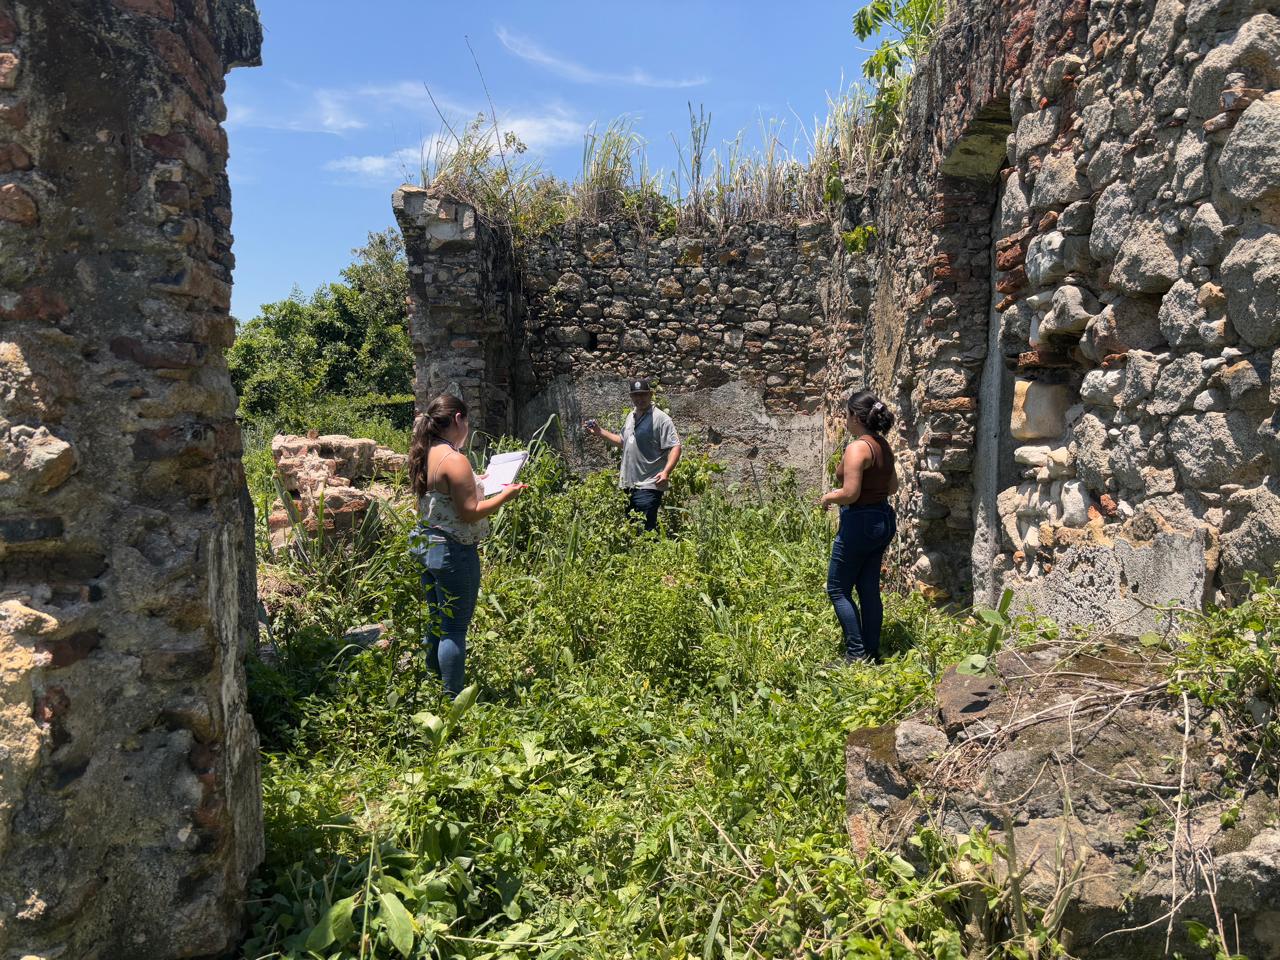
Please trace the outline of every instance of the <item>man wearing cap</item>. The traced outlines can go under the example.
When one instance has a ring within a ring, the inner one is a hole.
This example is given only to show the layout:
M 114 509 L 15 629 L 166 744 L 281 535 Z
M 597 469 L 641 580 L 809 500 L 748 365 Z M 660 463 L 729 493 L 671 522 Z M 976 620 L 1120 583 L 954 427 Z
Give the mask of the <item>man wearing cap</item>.
M 629 510 L 642 515 L 646 531 L 656 529 L 659 508 L 671 474 L 681 457 L 680 440 L 671 418 L 663 411 L 654 406 L 652 389 L 647 378 L 630 381 L 629 387 L 634 409 L 628 415 L 620 435 L 602 428 L 595 420 L 588 420 L 585 425 L 588 432 L 622 448 L 619 486 L 629 494 Z

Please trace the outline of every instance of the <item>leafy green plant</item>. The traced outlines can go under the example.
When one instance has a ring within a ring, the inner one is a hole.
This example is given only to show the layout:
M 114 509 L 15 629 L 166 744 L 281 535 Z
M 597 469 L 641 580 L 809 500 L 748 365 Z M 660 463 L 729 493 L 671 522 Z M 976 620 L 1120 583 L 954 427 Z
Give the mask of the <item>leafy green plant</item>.
M 1173 644 L 1171 693 L 1186 693 L 1210 708 L 1213 732 L 1227 747 L 1234 746 L 1256 757 L 1248 769 L 1237 772 L 1274 781 L 1280 774 L 1280 680 L 1280 651 L 1275 640 L 1280 630 L 1280 589 L 1275 580 L 1253 573 L 1247 575 L 1245 596 L 1233 607 L 1209 607 L 1203 612 L 1182 612 L 1184 629 Z
M 929 50 L 946 12 L 945 0 L 872 0 L 853 14 L 853 32 L 860 40 L 881 39 L 863 63 L 863 73 L 875 89 L 870 111 L 875 127 L 875 139 L 882 140 L 892 137 L 899 124 L 899 109 L 903 105 L 914 66 Z
M 629 521 L 613 473 L 575 478 L 548 446 L 540 445 L 527 469 L 528 494 L 509 505 L 484 551 L 485 577 L 469 640 L 467 670 L 474 691 L 451 706 L 426 668 L 420 570 L 406 552 L 412 511 L 392 504 L 382 514 L 382 537 L 368 553 L 345 548 L 267 558 L 262 573 L 296 592 L 272 626 L 279 654 L 273 664 L 250 662 L 252 706 L 262 737 L 268 859 L 258 878 L 245 958 L 549 957 L 905 956 L 903 942 L 927 945 L 933 956 L 959 957 L 963 928 L 951 908 L 957 880 L 940 862 L 923 871 L 888 853 L 852 857 L 843 821 L 843 745 L 849 729 L 894 720 L 929 698 L 937 671 L 987 642 L 986 626 L 932 612 L 918 595 L 886 597 L 886 665 L 823 668 L 841 642 L 822 585 L 832 527 L 791 473 L 769 472 L 750 488 L 726 487 L 712 462 L 692 451 L 673 478 L 668 537 L 645 536 Z M 377 620 L 390 625 L 381 647 L 355 649 L 341 640 L 347 626 Z
M 876 228 L 872 225 L 863 224 L 841 234 L 842 243 L 847 253 L 858 255 L 866 253 L 870 247 L 876 235 Z
M 406 427 L 411 424 L 413 360 L 403 305 L 408 292 L 407 267 L 399 232 L 393 228 L 369 235 L 366 245 L 354 251 L 355 259 L 342 273 L 342 282 L 321 286 L 308 297 L 297 290 L 286 300 L 262 305 L 259 315 L 241 325 L 227 356 L 229 372 L 240 399 L 242 417 L 298 423 L 325 419 L 316 410 L 327 407 L 366 417 L 381 415 Z
M 995 655 L 1003 646 L 1010 633 L 1011 621 L 1008 612 L 1013 597 L 1012 590 L 1007 588 L 1003 590 L 995 609 L 977 609 L 974 614 L 988 626 L 985 643 L 981 652 L 971 654 L 960 662 L 956 668 L 957 673 L 968 675 L 983 675 L 993 669 Z

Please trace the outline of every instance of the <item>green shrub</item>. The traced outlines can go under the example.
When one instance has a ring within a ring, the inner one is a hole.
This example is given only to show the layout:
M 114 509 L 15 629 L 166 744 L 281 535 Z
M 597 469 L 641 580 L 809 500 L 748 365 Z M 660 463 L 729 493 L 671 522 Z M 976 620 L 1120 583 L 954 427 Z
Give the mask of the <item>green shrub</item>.
M 933 612 L 919 596 L 887 597 L 885 666 L 824 667 L 839 651 L 838 629 L 822 588 L 832 527 L 789 473 L 769 473 L 756 488 L 725 488 L 710 461 L 692 453 L 674 476 L 665 538 L 640 533 L 610 472 L 577 479 L 544 447 L 526 469 L 531 491 L 502 512 L 484 552 L 485 578 L 469 640 L 468 675 L 479 687 L 479 702 L 457 716 L 424 666 L 420 572 L 404 551 L 413 513 L 394 511 L 386 518 L 387 541 L 372 554 L 307 561 L 291 556 L 262 568 L 298 593 L 276 624 L 277 665 L 252 668 L 252 707 L 263 734 L 268 857 L 260 875 L 246 957 L 722 957 L 752 949 L 763 956 L 903 957 L 901 933 L 918 943 L 960 943 L 956 920 L 944 909 L 945 873 L 916 876 L 904 862 L 877 853 L 866 863 L 850 855 L 843 820 L 843 744 L 849 729 L 893 720 L 929 696 L 939 670 L 982 645 L 982 627 Z M 386 649 L 345 650 L 339 638 L 346 626 L 373 620 L 390 621 Z
M 286 422 L 305 422 L 315 411 L 348 406 L 360 416 L 380 416 L 408 429 L 412 420 L 413 355 L 409 340 L 404 304 L 409 291 L 406 259 L 398 230 L 392 229 L 370 234 L 366 245 L 354 251 L 356 258 L 342 273 L 342 282 L 321 286 L 308 297 L 298 290 L 285 300 L 263 305 L 258 316 L 241 325 L 227 357 L 229 371 L 239 396 L 241 416 Z

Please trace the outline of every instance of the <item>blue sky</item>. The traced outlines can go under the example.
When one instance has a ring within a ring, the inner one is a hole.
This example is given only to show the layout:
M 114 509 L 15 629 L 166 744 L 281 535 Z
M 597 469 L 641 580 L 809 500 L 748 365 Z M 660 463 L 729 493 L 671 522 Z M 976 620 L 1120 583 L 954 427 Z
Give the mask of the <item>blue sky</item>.
M 842 83 L 859 78 L 865 48 L 851 34 L 850 21 L 859 0 L 790 2 L 668 2 L 620 3 L 394 0 L 257 0 L 265 28 L 263 67 L 237 69 L 229 76 L 227 95 L 236 258 L 233 313 L 244 321 L 256 315 L 259 305 L 334 279 L 368 232 L 393 225 L 389 197 L 407 173 L 416 178 L 422 146 L 441 134 L 442 125 L 426 94 L 425 84 L 455 127 L 489 106 L 467 43 L 469 38 L 504 127 L 515 131 L 550 172 L 571 179 L 581 167 L 582 136 L 589 125 L 627 114 L 646 141 L 650 167 L 671 170 L 678 160 L 670 135 L 688 141 L 688 102 L 711 112 L 713 146 L 744 131 L 757 142 L 761 117 L 785 120 L 782 141 L 803 151 L 800 121 L 810 128 Z

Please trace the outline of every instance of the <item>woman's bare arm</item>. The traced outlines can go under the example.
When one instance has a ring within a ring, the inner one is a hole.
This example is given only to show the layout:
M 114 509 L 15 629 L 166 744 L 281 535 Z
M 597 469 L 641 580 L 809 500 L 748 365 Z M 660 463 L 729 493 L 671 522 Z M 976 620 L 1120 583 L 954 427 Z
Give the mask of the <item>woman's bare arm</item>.
M 523 491 L 526 485 L 518 484 L 507 485 L 502 491 L 486 499 L 482 499 L 467 457 L 448 455 L 440 467 L 440 472 L 448 479 L 451 496 L 460 519 L 467 523 L 474 523 L 490 515 L 511 499 Z
M 845 451 L 841 463 L 843 482 L 841 487 L 831 490 L 823 496 L 820 502 L 824 508 L 833 504 L 844 505 L 853 503 L 860 497 L 863 472 L 870 458 L 870 452 L 865 444 L 855 444 L 848 445 Z

